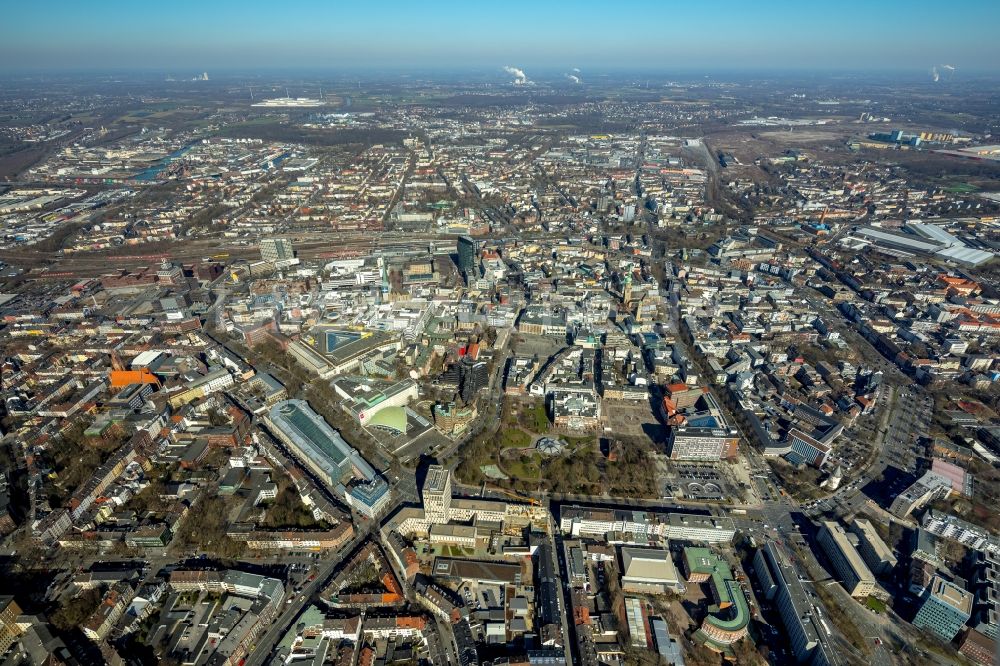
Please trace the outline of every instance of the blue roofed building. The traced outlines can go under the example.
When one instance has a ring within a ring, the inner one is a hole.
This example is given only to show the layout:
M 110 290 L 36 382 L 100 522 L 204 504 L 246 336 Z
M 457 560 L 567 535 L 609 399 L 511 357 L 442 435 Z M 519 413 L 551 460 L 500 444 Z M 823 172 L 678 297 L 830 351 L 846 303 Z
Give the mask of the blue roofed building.
M 350 446 L 335 429 L 331 428 L 324 419 L 310 408 L 307 402 L 298 399 L 279 402 L 268 411 L 266 420 L 272 431 L 298 460 L 306 467 L 338 497 L 353 509 L 368 517 L 376 516 L 388 505 L 390 494 L 388 484 L 358 451 Z

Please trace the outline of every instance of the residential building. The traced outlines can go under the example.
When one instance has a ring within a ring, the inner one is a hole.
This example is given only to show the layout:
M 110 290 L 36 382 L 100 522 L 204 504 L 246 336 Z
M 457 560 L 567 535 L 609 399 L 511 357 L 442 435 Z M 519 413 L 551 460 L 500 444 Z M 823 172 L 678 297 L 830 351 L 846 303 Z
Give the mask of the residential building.
M 12 596 L 6 595 L 0 597 L 0 655 L 6 652 L 9 647 L 24 633 L 24 629 L 18 624 L 17 619 L 21 614 L 21 609 Z
M 99 605 L 80 626 L 84 634 L 93 641 L 102 641 L 107 637 L 112 628 L 117 622 L 128 606 L 135 594 L 135 590 L 129 583 L 116 583 L 104 595 Z
M 967 658 L 982 666 L 995 666 L 997 655 L 1000 655 L 1000 644 L 995 638 L 991 638 L 974 629 L 970 629 L 960 639 L 958 651 Z

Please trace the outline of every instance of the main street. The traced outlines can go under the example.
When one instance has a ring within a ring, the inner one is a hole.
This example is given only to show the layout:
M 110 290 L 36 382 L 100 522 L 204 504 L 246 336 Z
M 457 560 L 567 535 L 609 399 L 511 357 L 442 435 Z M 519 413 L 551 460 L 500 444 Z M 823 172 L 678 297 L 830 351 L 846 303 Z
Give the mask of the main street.
M 874 444 L 874 455 L 871 465 L 858 476 L 847 480 L 845 484 L 829 496 L 806 504 L 807 513 L 814 517 L 820 514 L 838 509 L 844 514 L 857 510 L 867 500 L 862 491 L 867 485 L 881 476 L 886 468 L 886 446 L 889 436 L 889 424 L 898 422 L 901 412 L 896 389 L 890 386 L 886 391 L 882 413 Z
M 314 579 L 306 584 L 296 597 L 292 591 L 286 590 L 286 595 L 290 595 L 291 603 L 287 603 L 282 613 L 271 625 L 264 634 L 258 637 L 252 650 L 245 662 L 246 666 L 261 666 L 268 660 L 280 640 L 289 629 L 306 606 L 315 602 L 317 594 L 323 589 L 345 557 L 354 551 L 371 533 L 371 523 L 368 523 L 366 529 L 355 533 L 354 537 L 341 549 L 329 559 L 320 560 L 318 571 Z

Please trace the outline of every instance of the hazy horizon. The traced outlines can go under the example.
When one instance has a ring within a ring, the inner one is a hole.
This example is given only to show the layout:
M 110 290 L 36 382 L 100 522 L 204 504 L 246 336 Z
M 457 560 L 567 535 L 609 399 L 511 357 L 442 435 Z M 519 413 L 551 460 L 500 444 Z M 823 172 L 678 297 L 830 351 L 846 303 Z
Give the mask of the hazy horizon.
M 978 0 L 959 0 L 944 7 L 939 3 L 890 1 L 875 4 L 850 1 L 831 7 L 782 0 L 765 5 L 725 1 L 702 7 L 651 2 L 610 5 L 593 2 L 532 4 L 518 1 L 496 6 L 471 6 L 451 1 L 422 6 L 392 1 L 375 6 L 304 1 L 287 6 L 233 2 L 195 3 L 186 0 L 142 7 L 115 0 L 97 5 L 60 1 L 49 3 L 17 3 L 5 8 L 8 19 L 0 29 L 0 71 L 7 73 L 109 70 L 163 72 L 181 77 L 202 71 L 312 69 L 339 71 L 481 69 L 499 72 L 506 66 L 529 71 L 616 70 L 675 72 L 717 71 L 858 72 L 926 72 L 945 63 L 967 73 L 1000 73 L 1000 45 L 992 32 L 1000 22 L 1000 4 Z

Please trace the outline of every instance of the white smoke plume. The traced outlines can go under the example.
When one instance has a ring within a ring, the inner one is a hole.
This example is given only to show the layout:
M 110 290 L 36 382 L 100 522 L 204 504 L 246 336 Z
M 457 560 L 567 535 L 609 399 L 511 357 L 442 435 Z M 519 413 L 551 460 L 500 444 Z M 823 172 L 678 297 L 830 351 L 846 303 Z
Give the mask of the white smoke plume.
M 523 70 L 512 66 L 504 66 L 504 71 L 514 77 L 513 85 L 526 85 L 531 83 Z
M 580 77 L 574 74 L 565 74 L 566 78 L 575 84 L 579 84 L 582 83 Z
M 951 77 L 951 73 L 955 72 L 957 68 L 953 65 L 945 64 L 933 65 L 930 72 L 933 81 L 937 82 L 943 79 L 947 80 Z

